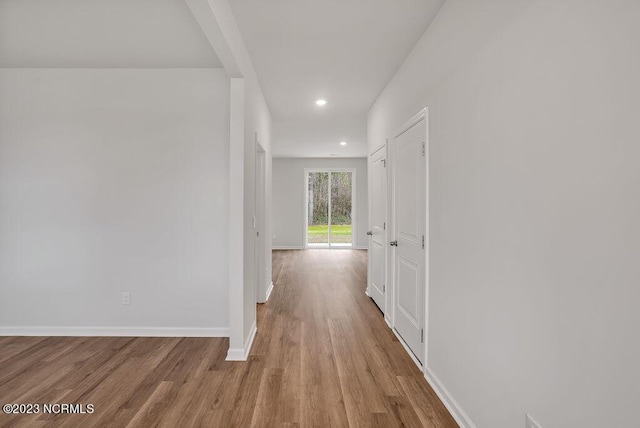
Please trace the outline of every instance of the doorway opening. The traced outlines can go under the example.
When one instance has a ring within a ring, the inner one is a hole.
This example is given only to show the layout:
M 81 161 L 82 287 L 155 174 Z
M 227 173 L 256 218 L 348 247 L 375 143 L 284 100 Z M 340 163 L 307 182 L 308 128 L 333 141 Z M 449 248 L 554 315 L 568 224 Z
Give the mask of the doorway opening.
M 355 191 L 355 169 L 310 170 L 305 169 L 306 190 L 305 207 L 305 248 L 350 248 L 354 247 L 355 225 L 355 203 L 354 199 Z

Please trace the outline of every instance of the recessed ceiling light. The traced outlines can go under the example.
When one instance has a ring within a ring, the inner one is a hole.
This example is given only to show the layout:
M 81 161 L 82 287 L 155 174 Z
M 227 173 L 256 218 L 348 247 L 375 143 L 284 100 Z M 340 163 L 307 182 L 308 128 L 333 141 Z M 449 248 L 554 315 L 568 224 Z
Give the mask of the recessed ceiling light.
M 316 102 L 316 104 L 319 106 L 323 106 L 327 104 L 326 100 L 322 99 L 318 99 Z
M 344 146 L 348 144 L 347 143 L 346 141 L 342 141 L 341 140 L 340 145 Z

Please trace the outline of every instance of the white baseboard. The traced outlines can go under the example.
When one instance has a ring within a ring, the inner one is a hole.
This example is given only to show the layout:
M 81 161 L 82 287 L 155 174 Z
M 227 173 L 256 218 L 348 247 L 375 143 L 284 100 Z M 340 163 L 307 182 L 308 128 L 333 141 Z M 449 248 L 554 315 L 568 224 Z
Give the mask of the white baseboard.
M 273 282 L 271 282 L 266 292 L 266 297 L 265 302 L 268 301 L 269 297 L 270 297 L 271 293 L 273 290 L 274 286 Z
M 247 361 L 254 340 L 257 332 L 256 322 L 254 321 L 248 336 L 244 344 L 244 349 L 234 348 L 229 348 L 226 359 L 226 361 Z
M 159 327 L 56 327 L 34 326 L 21 326 L 17 327 L 0 327 L 0 336 L 72 336 L 95 337 L 206 337 L 229 337 L 229 328 L 224 327 L 220 328 L 193 328 Z
M 420 370 L 422 373 L 423 369 L 423 365 L 422 364 L 416 357 L 404 340 L 394 328 L 390 328 L 394 334 L 398 339 L 400 343 L 403 347 L 407 353 Z
M 274 246 L 273 245 L 272 250 L 302 250 L 306 248 L 303 246 Z
M 269 286 L 266 289 L 265 296 L 264 300 L 260 299 L 257 303 L 259 304 L 263 304 L 267 302 L 271 293 L 273 289 L 273 282 L 270 282 Z
M 429 367 L 425 367 L 420 363 L 401 337 L 392 326 L 391 320 L 385 315 L 384 320 L 402 345 L 407 353 L 413 361 L 423 373 L 426 380 L 443 403 L 454 419 L 461 428 L 476 428 L 476 426 L 462 408 L 445 387 Z
M 476 426 L 449 392 L 429 367 L 426 367 L 424 371 L 424 375 L 427 381 L 448 410 L 458 425 L 462 428 L 476 428 Z
M 386 312 L 385 314 L 384 319 L 389 328 L 393 330 L 392 324 L 390 319 L 386 316 Z
M 351 248 L 354 248 L 352 249 L 363 250 L 368 250 L 368 246 L 356 246 Z

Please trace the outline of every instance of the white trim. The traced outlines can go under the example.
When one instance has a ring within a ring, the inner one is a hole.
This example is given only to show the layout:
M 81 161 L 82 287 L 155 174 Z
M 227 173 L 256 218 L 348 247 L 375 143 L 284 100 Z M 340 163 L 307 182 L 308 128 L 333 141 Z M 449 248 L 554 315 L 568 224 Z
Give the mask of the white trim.
M 244 345 L 243 349 L 235 348 L 229 348 L 226 359 L 226 361 L 245 361 L 247 360 L 257 332 L 256 324 L 255 320 L 248 335 Z
M 256 303 L 262 303 L 266 301 L 266 289 L 265 285 L 266 281 L 267 246 L 266 225 L 266 170 L 267 166 L 266 151 L 259 141 L 257 131 L 255 134 L 255 153 L 254 166 L 255 172 L 254 182 L 255 186 L 254 193 L 254 227 L 252 232 L 254 236 L 254 272 L 255 288 L 254 293 Z
M 383 148 L 386 150 L 386 147 L 388 143 L 388 138 L 384 143 L 378 146 L 370 151 L 368 157 L 369 158 L 374 155 L 377 151 Z
M 245 353 L 244 349 L 236 348 L 229 348 L 228 351 L 225 361 L 246 361 L 247 359 L 247 355 L 245 355 Z
M 271 293 L 273 290 L 274 286 L 273 282 L 270 282 L 270 284 L 268 288 L 267 287 L 265 302 L 268 301 L 269 298 Z
M 476 426 L 464 411 L 460 405 L 449 392 L 446 388 L 429 367 L 425 367 L 424 374 L 425 378 L 429 384 L 448 410 L 458 425 L 462 428 L 476 428 Z
M 388 317 L 386 313 L 384 315 L 384 320 L 389 328 L 393 330 L 391 319 Z
M 275 250 L 302 250 L 306 248 L 303 246 L 273 246 L 272 249 Z
M 308 246 L 308 204 L 309 176 L 309 172 L 307 168 L 303 169 L 304 176 L 303 195 L 302 195 L 304 207 L 303 208 L 303 213 L 304 217 L 302 223 L 303 228 L 302 232 L 303 240 L 303 247 L 305 250 Z
M 229 337 L 229 328 L 225 327 L 213 328 L 185 327 L 187 328 L 175 327 L 58 327 L 36 326 L 17 326 L 15 327 L 0 327 L 0 336 L 75 336 L 98 337 L 206 337 Z
M 394 139 L 398 137 L 407 131 L 422 120 L 426 118 L 427 114 L 427 108 L 425 107 L 401 126 L 394 136 Z
M 230 83 L 230 129 L 229 152 L 229 199 L 228 203 L 229 215 L 228 245 L 229 281 L 229 348 L 238 348 L 243 345 L 244 337 L 244 283 L 244 238 L 245 234 L 244 225 L 244 195 L 245 129 L 245 83 L 243 78 L 231 78 Z
M 424 303 L 425 307 L 423 324 L 424 338 L 424 368 L 428 367 L 428 356 L 429 340 L 428 336 L 429 328 L 429 303 L 430 281 L 430 210 L 430 143 L 429 136 L 430 132 L 429 125 L 429 113 L 428 108 L 425 108 L 419 113 L 425 121 L 425 164 L 424 177 L 425 181 L 424 196 L 424 227 L 425 244 L 424 255 L 425 259 L 424 263 L 424 274 L 425 288 Z
M 362 250 L 367 250 L 368 252 L 368 246 L 355 246 L 347 249 L 351 249 Z
M 385 227 L 383 228 L 384 236 L 383 240 L 384 244 L 383 269 L 383 284 L 389 283 L 388 276 L 388 267 L 389 263 L 388 248 L 387 244 L 388 240 L 388 232 L 386 226 L 389 221 L 389 194 L 388 190 L 389 178 L 389 169 L 387 168 L 388 152 L 388 139 L 385 139 L 385 143 L 381 145 L 370 153 L 367 159 L 367 167 L 368 201 L 367 205 L 369 222 L 368 229 L 373 232 L 373 226 L 371 222 L 372 216 L 372 186 L 372 182 L 373 158 L 379 151 L 383 150 L 383 159 L 385 169 L 384 180 L 384 223 Z M 380 308 L 385 317 L 389 311 L 389 303 L 388 298 L 389 294 L 383 287 L 383 304 Z M 372 271 L 371 258 L 367 257 L 367 287 L 371 287 L 372 275 Z M 367 237 L 367 250 L 372 247 L 373 239 L 373 235 Z
M 423 366 L 405 342 L 404 340 L 395 329 L 396 328 L 391 328 L 391 329 L 394 334 L 398 339 L 400 343 L 403 347 L 409 356 L 417 366 L 420 370 L 422 373 L 424 370 Z
M 429 212 L 429 178 L 430 174 L 429 165 L 430 153 L 428 108 L 425 107 L 410 119 L 401 127 L 397 131 L 393 140 L 393 152 L 395 153 L 397 138 L 424 120 L 425 126 L 425 152 L 424 156 L 425 160 L 424 179 L 424 230 L 425 245 L 424 252 L 424 267 L 423 278 L 425 283 L 424 310 L 422 324 L 424 335 L 423 346 L 424 358 L 424 366 L 420 364 L 421 369 L 428 366 L 428 345 L 429 341 L 428 336 L 429 291 L 430 279 L 430 266 L 429 253 L 430 245 Z M 395 203 L 396 192 L 395 173 L 395 154 L 390 163 L 392 169 L 391 174 L 392 178 L 391 209 L 390 229 L 392 235 L 391 240 L 395 239 L 396 228 Z M 391 259 L 390 264 L 393 271 L 391 276 L 392 298 L 392 325 L 395 325 L 396 282 L 395 257 L 394 251 L 390 251 L 391 255 Z M 408 351 L 413 358 L 413 352 Z

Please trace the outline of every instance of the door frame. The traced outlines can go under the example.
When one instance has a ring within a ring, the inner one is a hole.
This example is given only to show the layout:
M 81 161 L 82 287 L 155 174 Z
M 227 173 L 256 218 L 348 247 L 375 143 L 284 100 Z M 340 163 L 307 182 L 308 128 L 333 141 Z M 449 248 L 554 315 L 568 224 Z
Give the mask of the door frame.
M 395 251 L 389 251 L 388 263 L 389 271 L 388 278 L 392 288 L 391 293 L 390 315 L 392 330 L 416 365 L 426 374 L 428 366 L 428 355 L 429 331 L 428 326 L 429 304 L 430 267 L 429 260 L 430 240 L 429 217 L 429 198 L 430 176 L 429 164 L 430 154 L 429 129 L 429 112 L 427 106 L 407 121 L 393 134 L 392 145 L 388 151 L 389 167 L 388 176 L 390 180 L 388 190 L 388 202 L 391 208 L 389 218 L 391 241 L 396 238 L 395 175 L 396 162 L 395 155 L 396 148 L 395 139 L 424 119 L 426 132 L 425 139 L 425 153 L 424 157 L 425 169 L 424 206 L 423 230 L 425 235 L 424 262 L 424 281 L 425 285 L 423 321 L 424 337 L 424 362 L 420 363 L 401 337 L 395 330 L 395 312 L 396 292 Z
M 307 225 L 308 219 L 308 191 L 309 183 L 308 181 L 309 173 L 325 172 L 329 173 L 329 188 L 330 186 L 330 173 L 335 172 L 352 172 L 352 187 L 351 198 L 352 210 L 351 212 L 352 238 L 350 247 L 337 247 L 329 245 L 326 247 L 311 247 L 315 249 L 354 249 L 355 247 L 357 227 L 356 222 L 357 215 L 356 202 L 356 168 L 304 168 L 304 196 L 303 201 L 304 207 L 303 212 L 304 216 L 303 223 L 304 249 L 309 249 Z M 330 210 L 330 201 L 329 203 L 329 212 Z
M 255 294 L 255 299 L 257 303 L 264 303 L 266 300 L 267 285 L 266 270 L 267 256 L 266 216 L 266 151 L 263 145 L 261 144 L 256 135 L 255 142 L 255 183 L 254 206 L 254 222 L 253 226 L 255 234 L 254 257 L 255 281 L 256 281 Z
M 384 209 L 385 215 L 385 224 L 389 224 L 389 193 L 389 155 L 388 151 L 389 143 L 387 138 L 384 143 L 370 151 L 367 164 L 368 178 L 368 189 L 372 189 L 372 160 L 374 155 L 380 151 L 384 151 L 385 169 L 385 192 L 384 199 L 385 205 Z M 389 310 L 391 289 L 384 291 L 384 308 L 380 308 L 383 314 L 385 322 L 392 329 L 392 324 Z M 371 269 L 370 258 L 373 238 L 369 235 L 368 240 L 368 254 L 369 254 L 367 266 L 367 287 L 365 294 L 370 297 L 369 291 L 371 284 Z M 384 272 L 383 279 L 385 286 L 389 284 L 388 277 L 389 271 L 388 266 L 389 250 L 385 244 L 384 263 Z M 371 231 L 373 228 L 371 221 L 372 217 L 372 198 L 369 192 L 368 203 L 369 225 L 368 229 Z M 386 244 L 389 234 L 389 229 L 385 228 L 384 241 Z

